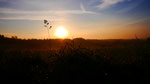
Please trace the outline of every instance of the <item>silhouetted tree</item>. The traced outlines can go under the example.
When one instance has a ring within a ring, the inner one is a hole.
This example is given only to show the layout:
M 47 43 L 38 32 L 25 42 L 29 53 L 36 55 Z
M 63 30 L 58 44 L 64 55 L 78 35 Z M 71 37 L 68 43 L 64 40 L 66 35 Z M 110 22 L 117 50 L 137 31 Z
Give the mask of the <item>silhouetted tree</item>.
M 148 36 L 147 41 L 150 42 L 150 37 L 149 38 Z
M 72 40 L 83 41 L 86 39 L 82 38 L 75 38 Z
M 15 36 L 10 37 L 13 39 L 17 39 L 19 37 Z
M 0 39 L 4 39 L 5 38 L 4 35 L 0 35 Z

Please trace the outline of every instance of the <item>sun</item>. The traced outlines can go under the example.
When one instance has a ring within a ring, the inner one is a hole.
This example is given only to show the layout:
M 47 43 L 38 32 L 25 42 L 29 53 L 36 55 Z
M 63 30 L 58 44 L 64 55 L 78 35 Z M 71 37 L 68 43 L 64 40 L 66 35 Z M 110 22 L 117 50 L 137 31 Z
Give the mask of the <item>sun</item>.
M 61 26 L 56 29 L 56 33 L 55 33 L 57 37 L 61 38 L 65 38 L 68 34 L 68 31 L 62 26 Z

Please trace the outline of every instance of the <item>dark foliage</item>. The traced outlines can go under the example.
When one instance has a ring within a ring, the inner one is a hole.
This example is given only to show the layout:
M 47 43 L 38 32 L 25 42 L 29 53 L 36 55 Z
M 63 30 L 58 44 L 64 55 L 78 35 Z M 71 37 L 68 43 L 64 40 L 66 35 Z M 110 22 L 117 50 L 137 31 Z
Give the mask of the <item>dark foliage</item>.
M 4 39 L 5 38 L 4 35 L 0 35 L 0 39 Z
M 53 40 L 29 40 L 9 39 L 1 39 L 0 42 L 0 72 L 1 80 L 11 80 L 17 82 L 22 81 L 23 83 L 44 84 L 55 83 L 62 82 L 60 83 L 72 81 L 73 83 L 90 82 L 96 81 L 98 82 L 110 80 L 149 80 L 150 70 L 149 66 L 150 64 L 150 44 L 146 41 L 148 40 L 86 40 L 82 39 L 68 40 L 70 39 L 62 40 L 57 39 Z

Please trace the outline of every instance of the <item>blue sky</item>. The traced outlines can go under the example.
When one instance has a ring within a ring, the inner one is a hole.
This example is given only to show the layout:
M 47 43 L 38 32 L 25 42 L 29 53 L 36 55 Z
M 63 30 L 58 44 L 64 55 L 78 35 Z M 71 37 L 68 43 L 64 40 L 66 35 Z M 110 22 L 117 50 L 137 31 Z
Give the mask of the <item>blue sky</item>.
M 46 28 L 44 28 L 43 20 L 45 19 L 49 20 L 51 25 L 54 27 L 50 30 L 50 34 L 51 38 L 57 38 L 54 34 L 56 29 L 60 26 L 64 26 L 68 31 L 69 35 L 68 34 L 68 38 L 72 38 L 81 37 L 88 39 L 109 39 L 126 38 L 124 39 L 131 38 L 135 38 L 135 33 L 139 38 L 144 38 L 150 36 L 150 9 L 149 11 L 150 5 L 150 0 L 0 0 L 0 33 L 9 36 L 16 35 L 21 38 L 47 38 L 47 32 Z

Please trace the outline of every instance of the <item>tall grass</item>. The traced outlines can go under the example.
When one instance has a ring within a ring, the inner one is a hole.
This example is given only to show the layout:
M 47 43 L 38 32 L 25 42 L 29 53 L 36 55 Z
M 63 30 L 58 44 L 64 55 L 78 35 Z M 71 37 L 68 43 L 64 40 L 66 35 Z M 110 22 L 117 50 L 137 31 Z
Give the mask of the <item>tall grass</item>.
M 150 61 L 150 46 L 149 42 L 145 40 L 141 40 L 137 42 L 136 40 L 111 40 L 99 41 L 81 40 L 83 41 L 75 40 L 52 40 L 51 42 L 53 45 L 51 49 L 43 47 L 42 43 L 48 43 L 49 41 L 50 40 L 44 41 L 39 40 L 33 41 L 26 41 L 14 40 L 10 42 L 13 44 L 9 44 L 10 40 L 4 40 L 6 41 L 1 41 L 0 44 L 3 48 L 0 49 L 0 71 L 1 77 L 5 80 L 23 80 L 27 82 L 31 81 L 36 84 L 39 83 L 49 83 L 69 81 L 70 80 L 75 82 L 76 83 L 83 81 L 92 81 L 118 79 L 150 79 L 148 76 L 150 75 L 150 71 L 149 67 Z M 25 46 L 23 45 L 28 45 L 30 44 L 32 46 Z M 20 44 L 17 43 L 20 42 Z M 38 47 L 36 46 L 39 45 Z

